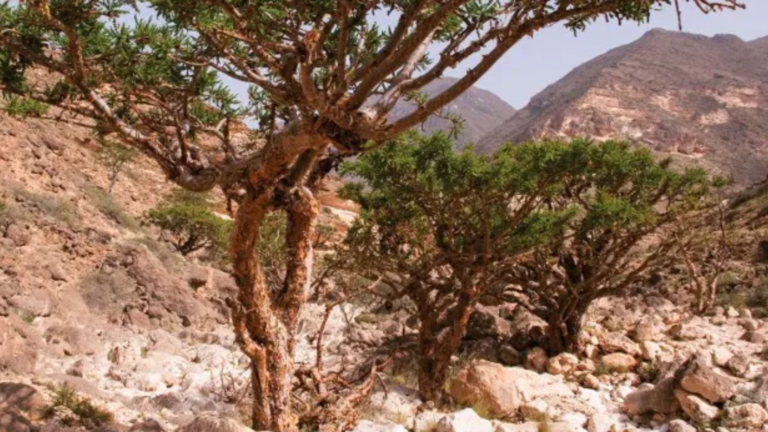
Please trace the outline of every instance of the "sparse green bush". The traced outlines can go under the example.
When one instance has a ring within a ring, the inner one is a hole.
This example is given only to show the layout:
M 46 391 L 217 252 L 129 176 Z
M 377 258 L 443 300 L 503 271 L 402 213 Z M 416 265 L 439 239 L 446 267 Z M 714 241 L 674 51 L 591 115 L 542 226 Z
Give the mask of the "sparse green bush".
M 227 249 L 229 235 L 232 223 L 212 213 L 212 206 L 204 195 L 187 192 L 177 191 L 168 196 L 160 205 L 147 211 L 147 221 L 159 227 L 171 236 L 171 242 L 181 255 L 186 255 L 204 248 L 209 248 L 216 254 L 223 254 Z
M 103 138 L 99 138 L 102 146 L 99 153 L 99 159 L 109 172 L 109 185 L 107 190 L 107 194 L 111 195 L 120 174 L 125 168 L 127 164 L 137 156 L 138 152 L 133 148 L 124 146 L 117 142 Z
M 19 97 L 12 97 L 7 100 L 4 108 L 8 115 L 22 118 L 33 117 L 41 117 L 46 114 L 49 108 L 49 105 L 32 99 Z
M 88 399 L 77 394 L 68 384 L 64 383 L 57 386 L 52 386 L 48 389 L 51 391 L 51 402 L 42 412 L 44 418 L 55 419 L 65 426 L 82 426 L 88 429 L 97 428 L 113 421 L 115 416 L 109 411 L 95 405 Z
M 139 229 L 139 224 L 135 219 L 125 212 L 125 209 L 119 203 L 118 204 L 108 192 L 93 184 L 85 184 L 84 191 L 89 198 L 91 202 L 100 212 L 114 221 L 127 228 L 134 230 Z
M 62 198 L 54 195 L 33 192 L 21 187 L 14 187 L 13 192 L 16 196 L 21 198 L 47 215 L 52 217 L 61 222 L 71 227 L 79 225 L 81 217 L 76 207 Z
M 143 237 L 130 239 L 129 243 L 137 244 L 146 246 L 152 254 L 159 259 L 168 270 L 173 270 L 178 268 L 183 263 L 183 259 L 166 245 L 151 238 Z

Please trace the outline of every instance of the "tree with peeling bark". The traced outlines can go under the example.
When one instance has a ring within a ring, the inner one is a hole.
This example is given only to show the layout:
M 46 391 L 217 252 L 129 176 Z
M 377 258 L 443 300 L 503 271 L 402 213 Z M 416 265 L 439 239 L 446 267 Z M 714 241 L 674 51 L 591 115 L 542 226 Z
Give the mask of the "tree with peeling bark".
M 252 362 L 252 381 L 255 396 L 253 423 L 257 430 L 268 429 L 278 432 L 295 428 L 296 416 L 291 407 L 294 337 L 312 263 L 311 237 L 318 211 L 313 191 L 337 159 L 368 151 L 424 121 L 478 81 L 506 52 L 522 39 L 559 22 L 579 32 L 596 19 L 640 21 L 662 7 L 678 4 L 677 0 L 147 0 L 25 0 L 0 4 L 0 79 L 4 92 L 13 96 L 17 106 L 34 106 L 27 101 L 57 106 L 71 117 L 54 117 L 89 124 L 102 133 L 136 148 L 157 163 L 171 181 L 192 192 L 219 188 L 238 205 L 230 246 L 233 269 L 240 292 L 233 315 L 238 341 Z M 261 224 L 272 211 L 286 213 L 287 268 L 281 289 L 271 291 L 265 282 L 257 246 Z M 474 64 L 450 88 L 432 98 L 419 100 L 417 111 L 391 122 L 388 115 L 398 100 L 416 91 L 465 62 Z M 237 120 L 246 116 L 256 117 L 264 139 L 257 144 L 237 139 Z M 249 102 L 243 105 L 220 80 L 221 75 L 251 86 Z M 742 6 L 737 0 L 691 0 L 705 12 Z M 27 82 L 25 71 L 37 67 L 47 72 L 46 80 Z M 131 25 L 120 16 L 136 6 L 156 19 L 142 19 L 135 8 Z M 376 19 L 389 14 L 393 25 L 378 25 Z M 35 114 L 46 118 L 52 113 L 36 109 Z
M 550 348 L 554 354 L 572 348 L 581 327 L 581 320 L 592 300 L 609 295 L 619 295 L 669 257 L 678 245 L 676 233 L 685 231 L 686 222 L 698 217 L 712 182 L 703 170 L 693 169 L 678 173 L 669 168 L 669 161 L 656 162 L 648 149 L 632 149 L 627 143 L 611 142 L 596 144 L 589 141 L 531 143 L 504 147 L 491 159 L 478 156 L 469 150 L 457 156 L 445 135 L 422 137 L 412 134 L 345 167 L 345 171 L 365 182 L 348 184 L 342 192 L 361 206 L 361 217 L 349 231 L 341 256 L 350 260 L 350 266 L 380 277 L 380 295 L 390 300 L 407 298 L 414 304 L 419 322 L 420 358 L 419 389 L 423 399 L 440 400 L 451 359 L 465 335 L 474 306 L 484 297 L 498 297 L 526 308 L 548 321 Z M 666 229 L 661 238 L 649 241 L 649 237 Z
M 349 261 L 350 268 L 381 277 L 379 294 L 391 301 L 407 297 L 414 305 L 419 323 L 420 358 L 419 389 L 422 399 L 437 401 L 441 399 L 452 356 L 456 353 L 466 333 L 471 313 L 480 299 L 498 285 L 503 275 L 513 270 L 533 248 L 563 236 L 567 221 L 575 215 L 570 207 L 549 211 L 544 205 L 558 193 L 559 179 L 568 162 L 553 153 L 533 152 L 530 146 L 511 147 L 492 159 L 475 154 L 471 147 L 460 154 L 453 153 L 453 142 L 441 133 L 426 138 L 412 132 L 381 150 L 364 155 L 355 163 L 345 166 L 344 172 L 362 179 L 365 183 L 351 183 L 342 188 L 342 196 L 356 201 L 361 206 L 361 217 L 350 229 L 340 255 Z
M 710 177 L 703 169 L 689 169 L 679 172 L 670 167 L 670 160 L 656 161 L 651 152 L 645 148 L 632 149 L 627 143 L 610 141 L 597 145 L 580 139 L 569 144 L 552 143 L 569 166 L 559 178 L 561 194 L 547 205 L 550 209 L 569 208 L 576 210 L 577 217 L 568 222 L 568 235 L 553 243 L 537 248 L 530 257 L 505 275 L 501 296 L 524 307 L 547 322 L 547 350 L 553 355 L 566 351 L 578 352 L 577 342 L 584 316 L 591 304 L 601 297 L 625 295 L 628 290 L 668 263 L 671 258 L 679 253 L 684 243 L 679 240 L 706 216 L 713 204 L 711 191 L 722 179 Z

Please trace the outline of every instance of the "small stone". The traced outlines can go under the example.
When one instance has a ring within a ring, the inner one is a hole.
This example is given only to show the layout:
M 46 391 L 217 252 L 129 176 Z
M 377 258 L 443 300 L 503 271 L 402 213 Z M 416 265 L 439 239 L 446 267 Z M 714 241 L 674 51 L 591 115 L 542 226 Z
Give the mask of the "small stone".
M 614 353 L 612 354 L 608 354 L 602 357 L 601 363 L 611 371 L 624 373 L 633 370 L 637 365 L 637 361 L 632 355 L 621 353 Z
M 755 428 L 762 427 L 768 423 L 768 412 L 762 407 L 755 403 L 750 403 L 726 408 L 725 413 L 726 425 L 730 427 L 747 428 Z
M 481 417 L 471 408 L 468 408 L 448 415 L 442 418 L 438 423 L 435 432 L 494 432 L 493 424 L 488 420 Z
M 743 354 L 739 354 L 731 357 L 727 363 L 727 367 L 732 373 L 738 377 L 745 377 L 745 376 L 749 370 L 751 361 L 749 357 Z
M 726 311 L 725 313 L 728 318 L 735 318 L 739 316 L 739 314 L 737 310 L 733 307 L 731 305 Z
M 711 349 L 712 357 L 714 364 L 720 367 L 724 367 L 733 356 L 733 354 L 727 348 L 716 346 Z
M 642 353 L 642 357 L 647 360 L 652 361 L 656 360 L 659 357 L 661 350 L 659 346 L 656 342 L 650 341 L 644 341 L 640 343 Z
M 587 388 L 589 389 L 598 390 L 600 386 L 600 380 L 595 376 L 591 374 L 586 374 L 582 380 L 582 385 Z
M 47 267 L 52 279 L 56 281 L 64 281 L 68 280 L 67 274 L 63 271 L 59 265 L 55 263 L 50 263 Z
M 547 372 L 553 375 L 558 375 L 569 374 L 579 363 L 578 357 L 569 353 L 562 353 L 549 359 L 546 364 Z
M 760 326 L 759 325 L 758 321 L 751 319 L 745 318 L 743 318 L 739 320 L 739 325 L 747 331 L 754 331 L 758 330 Z
M 513 346 L 504 344 L 500 347 L 498 351 L 497 356 L 501 363 L 507 366 L 515 366 L 519 365 L 522 361 L 522 356 L 519 351 L 514 348 Z
M 599 357 L 600 351 L 598 347 L 595 345 L 589 344 L 585 346 L 584 352 L 585 356 L 590 359 L 595 360 Z
M 5 233 L 5 237 L 11 239 L 17 247 L 25 246 L 30 243 L 31 239 L 29 232 L 18 224 L 12 223 L 6 229 Z
M 718 408 L 711 405 L 699 397 L 686 392 L 680 389 L 675 389 L 675 395 L 678 400 L 683 411 L 695 422 L 699 424 L 708 424 L 713 420 L 719 416 L 719 412 Z
M 682 420 L 674 420 L 669 423 L 669 432 L 697 432 L 697 429 L 689 424 Z
M 541 373 L 545 371 L 548 359 L 547 354 L 545 350 L 539 347 L 534 347 L 526 354 L 525 363 L 525 368 L 531 370 Z

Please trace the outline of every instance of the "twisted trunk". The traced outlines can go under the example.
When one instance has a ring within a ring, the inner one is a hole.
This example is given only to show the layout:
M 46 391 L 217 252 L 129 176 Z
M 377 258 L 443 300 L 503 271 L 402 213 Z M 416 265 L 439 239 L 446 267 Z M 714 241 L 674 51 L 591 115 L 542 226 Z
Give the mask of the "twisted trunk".
M 278 432 L 296 430 L 297 419 L 291 408 L 291 394 L 294 372 L 293 349 L 299 313 L 305 301 L 308 282 L 311 275 L 312 255 L 311 241 L 317 216 L 317 204 L 310 190 L 299 186 L 287 191 L 288 197 L 276 198 L 277 184 L 268 180 L 282 177 L 278 173 L 287 173 L 293 160 L 290 155 L 298 156 L 308 145 L 306 136 L 296 140 L 284 142 L 282 148 L 267 150 L 268 161 L 248 175 L 254 187 L 242 201 L 236 215 L 230 245 L 233 271 L 238 288 L 238 302 L 230 303 L 237 342 L 251 361 L 251 381 L 254 397 L 252 416 L 254 429 Z M 270 292 L 259 255 L 259 233 L 266 216 L 277 206 L 288 213 L 288 221 L 286 246 L 288 259 L 286 277 L 280 292 Z

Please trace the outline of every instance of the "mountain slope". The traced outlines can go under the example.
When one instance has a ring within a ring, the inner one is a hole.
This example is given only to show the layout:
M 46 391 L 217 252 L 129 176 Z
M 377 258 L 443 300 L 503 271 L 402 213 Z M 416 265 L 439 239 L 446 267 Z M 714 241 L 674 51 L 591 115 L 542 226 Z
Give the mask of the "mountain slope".
M 539 138 L 585 136 L 597 139 L 625 138 L 646 145 L 661 154 L 671 156 L 683 163 L 695 162 L 725 173 L 732 173 L 738 182 L 746 183 L 762 179 L 768 171 L 768 95 L 768 38 L 745 42 L 735 36 L 723 35 L 710 37 L 660 30 L 652 30 L 635 42 L 612 50 L 580 66 L 533 98 L 528 106 L 514 114 L 497 129 L 482 139 L 479 148 L 483 151 L 491 151 L 504 141 L 518 142 Z
M 473 86 L 447 107 L 445 111 L 451 114 L 461 116 L 464 121 L 464 127 L 458 138 L 458 147 L 463 148 L 467 144 L 473 142 L 477 143 L 482 137 L 496 129 L 508 118 L 514 114 L 515 109 L 491 92 L 474 87 Z M 440 94 L 456 82 L 456 78 L 442 78 L 433 82 L 422 91 L 431 97 Z M 422 130 L 429 133 L 439 130 L 448 130 L 451 126 L 450 121 L 432 115 L 422 126 Z M 394 108 L 391 115 L 392 121 L 403 117 L 415 110 L 415 104 L 400 100 Z

